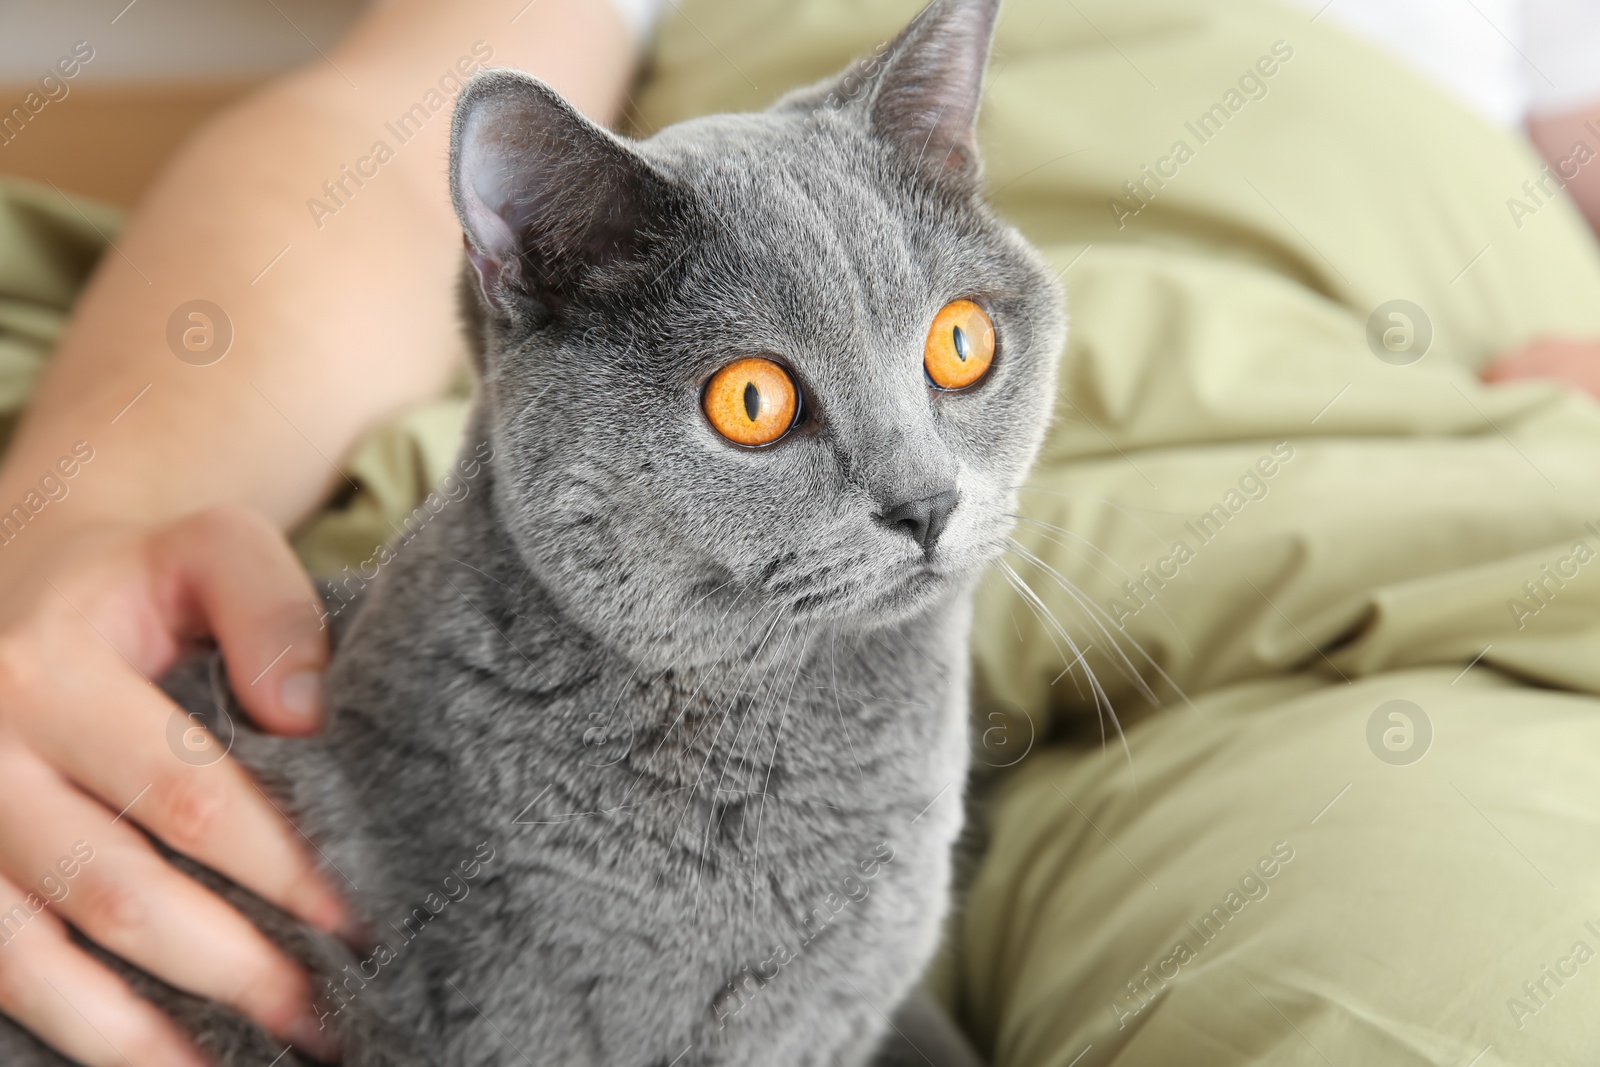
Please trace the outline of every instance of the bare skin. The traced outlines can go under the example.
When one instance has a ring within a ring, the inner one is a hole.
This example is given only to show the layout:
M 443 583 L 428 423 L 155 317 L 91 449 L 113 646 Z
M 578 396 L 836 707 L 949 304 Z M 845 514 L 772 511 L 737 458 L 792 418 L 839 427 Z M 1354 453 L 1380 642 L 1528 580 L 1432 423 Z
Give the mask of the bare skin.
M 1600 399 L 1600 341 L 1587 339 L 1539 338 L 1503 357 L 1484 369 L 1483 380 L 1494 383 L 1533 379 L 1554 380 L 1560 381 Z
M 319 728 L 318 678 L 328 652 L 308 603 L 312 588 L 282 534 L 325 499 L 338 478 L 333 465 L 370 426 L 440 390 L 462 353 L 452 294 L 461 238 L 445 190 L 449 111 L 442 107 L 402 146 L 386 130 L 464 57 L 535 71 L 602 122 L 616 118 L 636 56 L 630 32 L 609 5 L 589 0 L 393 0 L 375 7 L 328 59 L 277 82 L 208 126 L 178 155 L 100 265 L 0 471 L 0 501 L 17 502 L 81 440 L 95 449 L 66 500 L 47 507 L 0 551 L 0 1008 L 70 1057 L 90 1066 L 170 1067 L 204 1062 L 177 1028 L 66 939 L 66 924 L 177 987 L 228 1001 L 295 1046 L 331 1055 L 310 1005 L 309 979 L 229 907 L 162 861 L 143 835 L 151 834 L 327 931 L 344 929 L 345 906 L 313 865 L 309 847 L 230 759 L 198 767 L 176 757 L 167 737 L 175 709 L 151 683 L 197 638 L 212 637 L 225 649 L 233 686 L 258 725 L 278 733 L 303 735 Z M 164 340 L 172 309 L 199 296 L 219 304 L 234 324 L 235 342 L 222 361 L 202 368 L 176 359 Z M 320 228 L 306 203 L 383 139 L 395 154 Z M 69 880 L 60 873 L 80 841 L 94 851 Z
M 1600 160 L 1577 167 L 1575 161 L 1560 169 L 1563 160 L 1575 160 L 1574 145 L 1582 141 L 1592 152 L 1600 152 L 1600 143 L 1588 124 L 1600 129 L 1600 106 L 1572 111 L 1529 117 L 1528 135 L 1543 156 L 1566 180 L 1565 188 L 1594 230 L 1600 234 Z M 1483 371 L 1484 380 L 1493 383 L 1532 379 L 1559 380 L 1600 399 L 1600 338 L 1539 338 L 1505 355 Z
M 1600 234 L 1600 159 L 1579 165 L 1577 159 L 1583 154 L 1574 152 L 1575 143 L 1584 142 L 1592 153 L 1600 153 L 1600 142 L 1587 124 L 1600 128 L 1600 106 L 1531 116 L 1527 123 L 1528 135 L 1541 155 L 1564 181 L 1568 192 L 1596 232 Z

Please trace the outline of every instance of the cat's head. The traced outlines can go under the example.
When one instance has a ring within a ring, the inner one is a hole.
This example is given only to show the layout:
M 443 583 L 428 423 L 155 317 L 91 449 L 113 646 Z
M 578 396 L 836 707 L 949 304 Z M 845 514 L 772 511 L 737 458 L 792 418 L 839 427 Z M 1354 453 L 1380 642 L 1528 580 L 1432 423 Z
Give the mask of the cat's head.
M 998 0 L 937 0 L 893 42 L 833 81 L 792 94 L 764 113 L 699 117 L 633 143 L 590 123 L 540 81 L 505 69 L 481 74 L 462 95 L 453 123 L 452 194 L 466 233 L 474 324 L 481 341 L 483 426 L 494 438 L 496 511 L 527 562 L 572 618 L 604 640 L 651 659 L 710 658 L 774 625 L 833 625 L 860 630 L 895 622 L 961 594 L 1004 546 L 1015 498 L 1049 421 L 1064 324 L 1058 287 L 1038 255 L 982 204 L 974 128 Z

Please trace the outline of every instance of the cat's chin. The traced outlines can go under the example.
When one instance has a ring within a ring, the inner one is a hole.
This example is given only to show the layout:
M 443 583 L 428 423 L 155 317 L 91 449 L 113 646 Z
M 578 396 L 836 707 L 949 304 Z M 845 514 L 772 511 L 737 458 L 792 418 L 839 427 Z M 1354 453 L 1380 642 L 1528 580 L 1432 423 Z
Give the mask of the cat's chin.
M 901 623 L 945 606 L 969 591 L 974 584 L 974 572 L 969 568 L 950 570 L 926 564 L 917 564 L 865 599 L 850 613 L 860 620 L 862 629 L 874 629 Z

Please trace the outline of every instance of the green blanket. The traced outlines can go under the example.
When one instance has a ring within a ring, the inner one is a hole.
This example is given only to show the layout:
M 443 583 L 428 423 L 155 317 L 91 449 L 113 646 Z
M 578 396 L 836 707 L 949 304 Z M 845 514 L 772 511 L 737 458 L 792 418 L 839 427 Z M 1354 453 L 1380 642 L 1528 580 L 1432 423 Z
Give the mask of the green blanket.
M 121 219 L 118 210 L 80 197 L 70 200 L 53 189 L 0 176 L 0 448 L 9 441 L 19 415 L 32 392 L 39 373 L 66 322 L 71 304 L 105 249 L 107 236 L 114 233 Z
M 1525 193 L 1541 166 L 1522 142 L 1491 128 L 1384 57 L 1301 13 L 1260 0 L 1008 0 L 980 132 L 994 201 L 1062 270 L 1072 322 L 1053 431 L 1024 496 L 1014 551 L 981 590 L 975 647 L 981 760 L 995 768 L 983 818 L 989 841 L 933 982 L 994 1063 L 1017 1067 L 1203 1064 L 1572 1064 L 1600 1062 L 1600 860 L 1591 835 L 1600 813 L 1600 405 L 1551 384 L 1484 388 L 1473 372 L 1499 353 L 1541 333 L 1600 336 L 1600 254 L 1571 204 Z M 641 131 L 705 111 L 758 107 L 870 50 L 911 16 L 916 0 L 686 0 L 666 22 L 635 115 Z M 18 402 L 98 240 L 54 195 L 6 186 L 0 227 L 0 402 Z M 441 472 L 461 423 L 458 398 L 375 435 L 349 462 L 364 492 L 297 535 L 304 558 L 323 571 L 366 556 Z M 51 272 L 19 257 L 59 241 L 74 269 Z

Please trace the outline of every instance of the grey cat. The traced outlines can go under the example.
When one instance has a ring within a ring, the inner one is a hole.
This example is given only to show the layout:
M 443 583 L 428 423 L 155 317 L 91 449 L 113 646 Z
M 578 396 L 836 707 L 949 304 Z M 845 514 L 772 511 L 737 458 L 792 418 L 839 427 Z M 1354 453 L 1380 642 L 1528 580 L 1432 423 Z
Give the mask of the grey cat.
M 866 1063 L 932 954 L 945 912 L 968 759 L 967 648 L 973 582 L 1004 546 L 1015 495 L 1047 428 L 1065 325 L 1057 285 L 1035 252 L 981 203 L 974 125 L 998 0 L 937 0 L 879 55 L 760 114 L 702 117 L 633 143 L 588 122 L 539 80 L 506 69 L 481 74 L 461 95 L 453 125 L 451 192 L 466 235 L 465 297 L 482 380 L 453 497 L 415 538 L 386 552 L 375 580 L 349 579 L 327 599 L 339 640 L 326 687 L 327 731 L 315 740 L 268 739 L 240 727 L 233 751 L 296 818 L 373 932 L 358 949 L 312 933 L 211 873 L 186 864 L 315 969 L 324 1021 L 340 1035 L 346 1064 L 832 1065 Z M 220 1065 L 267 1067 L 285 1048 L 223 1007 L 180 994 L 118 963 L 138 989 L 176 1016 Z M 0 1023 L 0 1063 L 63 1062 Z M 214 708 L 205 669 L 168 683 L 191 708 Z

